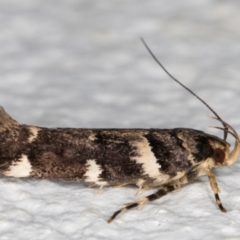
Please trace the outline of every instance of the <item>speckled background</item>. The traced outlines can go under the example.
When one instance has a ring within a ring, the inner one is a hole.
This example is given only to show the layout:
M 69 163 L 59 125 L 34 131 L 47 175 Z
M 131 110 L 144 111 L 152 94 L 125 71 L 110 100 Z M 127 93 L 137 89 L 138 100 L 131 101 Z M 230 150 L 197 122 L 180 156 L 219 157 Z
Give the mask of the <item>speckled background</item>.
M 165 1 L 153 0 L 67 0 L 0 0 L 0 103 L 18 122 L 41 126 L 56 127 L 113 127 L 126 128 L 154 127 L 161 128 L 188 127 L 203 130 L 222 137 L 221 131 L 211 129 L 207 126 L 217 124 L 205 116 L 211 113 L 198 101 L 167 77 L 151 58 L 141 42 L 140 37 L 144 38 L 157 56 L 171 73 L 203 98 L 227 121 L 240 133 L 239 111 L 240 103 L 240 57 L 240 2 L 232 0 L 228 1 L 198 0 Z M 70 239 L 229 239 L 240 239 L 240 162 L 230 167 L 215 171 L 221 190 L 221 198 L 225 207 L 229 210 L 226 214 L 221 213 L 216 206 L 207 178 L 203 177 L 194 183 L 159 200 L 145 206 L 141 211 L 133 210 L 119 217 L 111 224 L 107 224 L 106 219 L 116 210 L 124 204 L 136 200 L 136 188 L 130 187 L 116 189 L 106 188 L 98 195 L 96 189 L 90 189 L 81 183 L 70 183 L 53 181 L 9 178 L 2 177 L 0 181 L 0 239 L 49 239 L 53 240 Z M 140 196 L 150 192 L 142 192 Z M 229 141 L 234 143 L 230 136 Z

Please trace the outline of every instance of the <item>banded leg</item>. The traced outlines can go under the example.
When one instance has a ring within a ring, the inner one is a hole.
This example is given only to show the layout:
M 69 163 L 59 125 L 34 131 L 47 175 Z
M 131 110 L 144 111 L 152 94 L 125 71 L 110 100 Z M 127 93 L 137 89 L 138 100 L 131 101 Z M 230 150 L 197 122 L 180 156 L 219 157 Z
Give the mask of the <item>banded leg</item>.
M 206 170 L 209 179 L 210 185 L 215 195 L 216 202 L 219 208 L 222 212 L 227 212 L 225 208 L 223 206 L 220 199 L 218 194 L 220 191 L 218 187 L 218 185 L 215 177 L 213 173 L 209 168 L 207 171 Z
M 127 205 L 114 213 L 108 220 L 108 223 L 112 222 L 115 218 L 115 217 L 121 213 L 122 213 L 132 208 L 139 207 L 143 205 L 148 202 L 156 200 L 162 197 L 170 192 L 171 192 L 176 189 L 179 188 L 179 185 L 170 185 L 172 186 L 161 187 L 163 188 L 154 193 L 142 199 L 141 199 L 137 202 L 132 203 Z

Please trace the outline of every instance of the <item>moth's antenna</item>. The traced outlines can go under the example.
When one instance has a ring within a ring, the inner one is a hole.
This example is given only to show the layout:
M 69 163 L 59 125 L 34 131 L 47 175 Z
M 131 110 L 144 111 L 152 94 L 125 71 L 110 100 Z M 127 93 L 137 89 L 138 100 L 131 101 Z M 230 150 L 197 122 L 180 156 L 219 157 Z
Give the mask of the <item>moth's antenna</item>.
M 190 89 L 184 85 L 178 80 L 170 74 L 167 70 L 160 62 L 153 53 L 150 49 L 142 37 L 141 40 L 146 48 L 150 54 L 160 67 L 164 70 L 167 75 L 184 88 L 199 100 L 213 113 L 222 124 L 224 128 L 224 140 L 226 140 L 228 132 L 228 127 L 227 125 L 215 111 L 202 99 Z

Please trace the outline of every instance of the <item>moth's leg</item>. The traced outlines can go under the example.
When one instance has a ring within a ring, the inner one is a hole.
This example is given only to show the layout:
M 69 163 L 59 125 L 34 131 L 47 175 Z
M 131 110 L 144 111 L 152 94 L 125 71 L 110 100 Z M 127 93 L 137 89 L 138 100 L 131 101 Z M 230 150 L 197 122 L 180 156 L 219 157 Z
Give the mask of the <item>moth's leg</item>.
M 100 194 L 101 193 L 104 186 L 105 185 L 100 185 L 97 191 L 97 194 Z M 92 183 L 88 185 L 88 188 L 92 188 L 96 186 L 96 183 Z
M 216 202 L 218 206 L 222 212 L 226 212 L 226 210 L 223 206 L 220 199 L 218 194 L 220 191 L 218 187 L 218 185 L 215 177 L 213 172 L 209 168 L 202 170 L 204 169 L 198 167 L 187 173 L 186 178 L 183 179 L 182 184 L 193 181 L 194 180 L 198 177 L 202 175 L 207 175 L 209 179 L 210 185 L 215 195 Z
M 100 185 L 98 189 L 97 194 L 100 194 L 101 193 L 104 186 L 105 185 Z
M 94 183 L 90 183 L 88 186 L 88 188 L 92 188 L 97 184 Z
M 140 186 L 136 192 L 135 196 L 136 196 L 143 190 L 148 190 L 152 188 L 153 187 L 151 187 L 147 185 L 143 186 Z
M 206 173 L 207 173 L 211 187 L 215 195 L 216 202 L 218 206 L 222 212 L 226 212 L 226 210 L 223 206 L 220 199 L 218 194 L 220 191 L 218 187 L 218 185 L 215 177 L 213 172 L 209 169 L 207 169 Z
M 178 188 L 179 188 L 180 185 L 179 184 L 177 185 L 172 185 L 163 187 L 159 190 L 156 192 L 148 196 L 143 198 L 136 202 L 129 204 L 117 211 L 108 219 L 108 223 L 112 222 L 115 218 L 115 217 L 121 213 L 122 213 L 132 208 L 139 207 L 143 206 L 145 203 L 156 200 Z

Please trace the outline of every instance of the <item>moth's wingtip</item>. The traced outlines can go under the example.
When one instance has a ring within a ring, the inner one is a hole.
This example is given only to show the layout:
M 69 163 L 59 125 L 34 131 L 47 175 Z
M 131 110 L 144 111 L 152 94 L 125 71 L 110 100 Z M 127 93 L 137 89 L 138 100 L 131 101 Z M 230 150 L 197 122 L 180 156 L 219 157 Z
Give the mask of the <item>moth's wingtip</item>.
M 19 123 L 10 116 L 0 104 L 0 130 L 4 128 L 9 128 L 19 126 Z
M 0 105 L 0 119 L 3 118 L 3 117 L 8 115 L 2 105 Z

